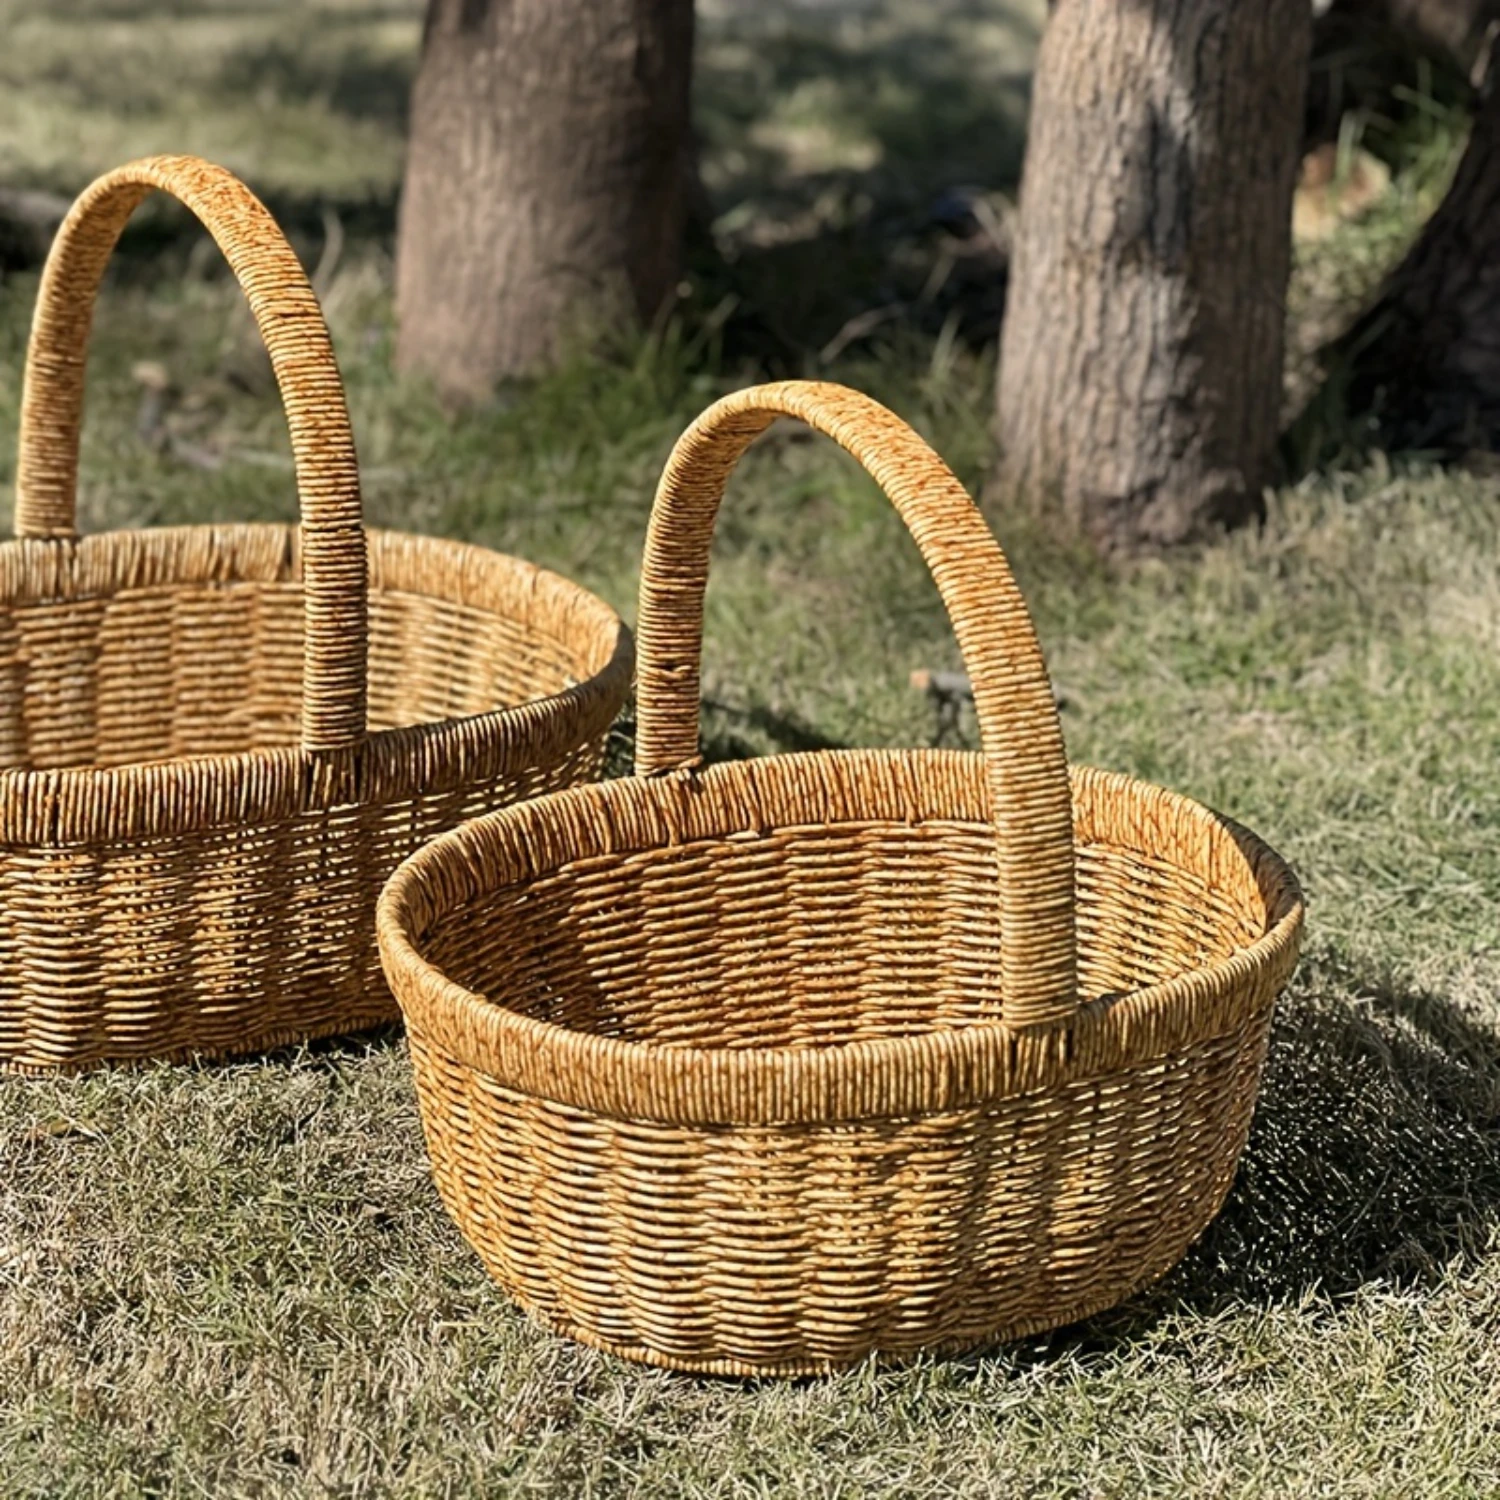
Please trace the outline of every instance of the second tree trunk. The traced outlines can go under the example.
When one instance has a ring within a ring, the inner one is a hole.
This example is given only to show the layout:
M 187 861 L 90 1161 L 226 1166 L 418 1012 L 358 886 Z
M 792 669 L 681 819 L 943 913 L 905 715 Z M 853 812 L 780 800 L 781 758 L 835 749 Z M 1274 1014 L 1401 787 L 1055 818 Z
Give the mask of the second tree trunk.
M 1039 503 L 1058 506 L 1105 551 L 1178 543 L 1248 518 L 1272 479 L 1281 401 L 1285 301 L 1290 265 L 1290 208 L 1298 162 L 1311 21 L 1308 0 L 1059 0 L 1049 20 L 1038 59 L 1016 247 L 1002 335 L 997 428 L 1003 451 L 1001 481 Z
M 1345 399 L 1351 412 L 1375 412 L 1382 441 L 1391 448 L 1433 449 L 1454 456 L 1471 449 L 1500 450 L 1500 92 L 1492 87 L 1481 101 L 1468 144 L 1449 191 L 1375 304 L 1335 347 L 1335 364 L 1341 364 Z

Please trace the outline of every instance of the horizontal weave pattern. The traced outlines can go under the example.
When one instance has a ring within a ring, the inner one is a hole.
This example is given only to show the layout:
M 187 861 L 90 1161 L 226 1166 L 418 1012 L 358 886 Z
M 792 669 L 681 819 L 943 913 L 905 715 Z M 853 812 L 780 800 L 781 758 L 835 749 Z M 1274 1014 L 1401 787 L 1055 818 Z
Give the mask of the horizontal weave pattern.
M 33 1071 L 119 1060 L 244 1052 L 357 1028 L 397 1014 L 377 961 L 372 912 L 382 881 L 430 836 L 499 805 L 597 775 L 608 727 L 629 689 L 631 640 L 612 611 L 572 583 L 525 563 L 457 543 L 362 529 L 353 445 L 332 350 L 307 279 L 264 208 L 226 172 L 187 158 L 157 158 L 112 172 L 84 193 L 61 231 L 45 271 L 28 360 L 18 464 L 17 540 L 0 544 L 0 1069 Z M 85 352 L 93 299 L 104 264 L 129 211 L 154 186 L 177 194 L 205 220 L 229 258 L 267 340 L 289 416 L 302 525 L 219 525 L 75 536 L 73 524 Z
M 644 1121 L 609 1119 L 505 1090 L 463 1071 L 415 1031 L 411 1040 L 439 1190 L 491 1274 L 530 1312 L 558 1332 L 642 1362 L 714 1374 L 791 1375 L 830 1372 L 877 1352 L 888 1359 L 965 1350 L 1040 1331 L 1109 1307 L 1170 1270 L 1217 1210 L 1232 1180 L 1255 1092 L 1266 1032 L 1258 1025 L 1134 1075 L 1064 1084 L 1041 1099 L 1024 1096 L 930 1116 L 872 1118 L 811 1132 L 797 1125 L 727 1126 L 694 1134 Z
M 950 571 L 943 588 L 974 672 L 1016 659 L 1021 683 L 1041 657 L 1008 573 L 978 542 L 946 469 L 924 483 L 910 433 L 887 464 L 895 419 L 852 393 L 793 385 L 743 392 L 710 409 L 678 447 L 659 496 L 642 593 L 638 775 L 508 807 L 440 837 L 402 865 L 383 892 L 376 921 L 384 967 L 405 1013 L 426 1140 L 442 1199 L 495 1278 L 550 1327 L 635 1360 L 702 1372 L 787 1375 L 832 1370 L 866 1357 L 961 1349 L 1058 1325 L 1111 1305 L 1172 1266 L 1221 1206 L 1249 1127 L 1274 1001 L 1296 961 L 1303 903 L 1287 866 L 1252 834 L 1184 797 L 1123 777 L 1064 765 L 1052 700 L 1022 693 L 1014 724 L 993 684 L 975 676 L 984 751 L 829 751 L 700 768 L 694 759 L 702 562 L 727 471 L 769 412 L 790 410 L 833 432 L 893 489 L 929 560 L 976 559 L 983 588 Z M 1007 843 L 1032 796 L 1044 879 Z M 1059 849 L 1051 815 L 1058 776 L 1068 822 Z M 1014 774 L 1026 790 L 1001 819 L 996 806 Z M 686 517 L 691 541 L 668 546 L 671 516 Z
M 997 890 L 1002 965 L 1007 969 L 1006 1018 L 1018 1025 L 1066 1019 L 1075 1005 L 1066 758 L 1046 668 L 1025 604 L 1004 555 L 959 481 L 920 437 L 895 415 L 859 393 L 829 384 L 791 381 L 735 393 L 714 404 L 680 439 L 665 466 L 648 530 L 638 603 L 639 671 L 636 773 L 649 776 L 685 764 L 697 754 L 703 601 L 714 525 L 729 475 L 746 448 L 779 414 L 803 420 L 847 449 L 880 484 L 915 540 L 949 613 L 971 681 L 982 746 L 994 773 L 991 816 L 997 830 L 997 855 L 1006 876 Z
M 302 600 L 295 527 L 246 527 L 108 534 L 69 544 L 0 543 L 0 1067 L 35 1071 L 104 1061 L 246 1052 L 371 1025 L 398 1013 L 380 971 L 373 936 L 373 905 L 385 876 L 430 836 L 497 806 L 598 775 L 605 736 L 629 685 L 630 643 L 613 612 L 580 588 L 522 562 L 449 541 L 371 532 L 370 735 L 344 757 L 311 757 L 298 746 L 302 680 Z M 84 598 L 6 599 L 14 550 L 64 545 L 84 556 Z M 172 581 L 190 546 L 205 566 Z M 121 564 L 116 592 L 107 576 L 111 558 Z

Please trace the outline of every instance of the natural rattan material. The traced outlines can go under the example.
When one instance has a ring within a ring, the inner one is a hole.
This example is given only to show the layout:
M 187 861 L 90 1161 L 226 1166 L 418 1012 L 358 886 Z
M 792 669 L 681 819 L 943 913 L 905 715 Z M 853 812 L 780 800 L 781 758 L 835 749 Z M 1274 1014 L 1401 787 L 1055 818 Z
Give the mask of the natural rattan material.
M 307 279 L 264 207 L 225 171 L 188 158 L 154 158 L 111 173 L 86 190 L 61 228 L 43 277 L 26 370 L 18 464 L 17 540 L 0 546 L 0 1067 L 32 1071 L 127 1058 L 242 1052 L 365 1026 L 398 1013 L 379 970 L 372 913 L 381 883 L 402 857 L 465 817 L 596 774 L 607 729 L 629 686 L 631 642 L 613 611 L 575 585 L 523 562 L 459 543 L 362 529 L 355 453 L 333 350 Z M 216 525 L 75 536 L 74 507 L 85 354 L 93 302 L 103 268 L 129 212 L 154 187 L 180 197 L 212 231 L 244 288 L 271 355 L 290 423 L 302 525 Z
M 496 1278 L 553 1328 L 637 1360 L 712 1373 L 791 1374 L 833 1369 L 868 1356 L 964 1348 L 1057 1325 L 1110 1305 L 1169 1269 L 1219 1209 L 1247 1134 L 1274 1000 L 1295 962 L 1303 909 L 1291 872 L 1255 837 L 1188 799 L 1117 775 L 1068 767 L 1037 643 L 1001 553 L 954 478 L 910 430 L 872 401 L 833 387 L 793 383 L 743 392 L 714 405 L 678 444 L 657 497 L 641 588 L 638 776 L 547 796 L 447 833 L 399 869 L 380 900 L 382 959 L 406 1016 L 426 1137 L 443 1199 Z M 696 768 L 697 657 L 709 537 L 732 462 L 776 413 L 795 416 L 834 436 L 878 476 L 915 534 L 951 612 L 975 688 L 984 752 L 848 750 Z

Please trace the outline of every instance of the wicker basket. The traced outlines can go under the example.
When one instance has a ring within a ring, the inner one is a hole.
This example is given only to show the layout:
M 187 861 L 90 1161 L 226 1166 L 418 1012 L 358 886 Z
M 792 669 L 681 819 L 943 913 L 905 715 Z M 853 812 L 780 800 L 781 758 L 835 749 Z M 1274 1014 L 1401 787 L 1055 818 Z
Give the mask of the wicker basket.
M 363 530 L 355 455 L 339 374 L 315 296 L 265 207 L 225 171 L 188 158 L 155 158 L 106 175 L 84 193 L 61 228 L 41 282 L 22 399 L 15 539 L 0 546 L 0 1068 L 36 1070 L 129 1058 L 238 1053 L 365 1026 L 398 1014 L 378 967 L 373 912 L 381 883 L 401 859 L 439 831 L 500 804 L 596 774 L 608 726 L 628 690 L 632 645 L 614 612 L 575 585 L 517 560 L 454 542 Z M 245 290 L 272 359 L 290 426 L 302 525 L 217 525 L 75 536 L 75 490 L 86 349 L 96 287 L 132 208 L 155 187 L 180 197 L 211 230 Z
M 836 387 L 791 383 L 742 392 L 715 405 L 682 438 L 667 467 L 650 527 L 640 598 L 637 775 L 512 806 L 441 837 L 402 866 L 382 895 L 377 923 L 385 969 L 406 1016 L 425 1133 L 442 1198 L 495 1277 L 550 1327 L 630 1358 L 707 1373 L 792 1374 L 836 1369 L 873 1352 L 953 1351 L 1062 1324 L 1114 1303 L 1170 1268 L 1219 1209 L 1247 1133 L 1274 1000 L 1296 961 L 1303 905 L 1287 866 L 1249 833 L 1186 798 L 1113 774 L 1068 767 L 1041 651 L 1003 556 L 961 486 L 914 432 L 870 400 Z M 698 768 L 698 663 L 709 543 L 725 481 L 741 453 L 778 413 L 803 419 L 858 456 L 898 507 L 939 584 L 973 681 L 984 752 L 858 751 L 801 754 Z

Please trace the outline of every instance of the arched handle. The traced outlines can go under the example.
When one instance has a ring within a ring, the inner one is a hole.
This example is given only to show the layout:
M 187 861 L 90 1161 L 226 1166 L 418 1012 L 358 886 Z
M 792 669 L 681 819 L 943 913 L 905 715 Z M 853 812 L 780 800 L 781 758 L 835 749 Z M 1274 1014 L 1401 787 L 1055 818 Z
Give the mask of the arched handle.
M 358 744 L 365 732 L 368 569 L 355 450 L 342 384 L 320 308 L 307 278 L 268 210 L 231 173 L 194 157 L 160 156 L 131 163 L 96 180 L 76 202 L 57 233 L 42 276 L 25 371 L 17 465 L 16 534 L 21 537 L 70 538 L 76 536 L 76 488 L 87 349 L 96 295 L 105 266 L 131 212 L 155 188 L 186 204 L 213 235 L 247 297 L 274 368 L 289 426 L 300 503 L 305 616 L 302 745 L 308 751 L 331 751 Z
M 929 446 L 899 418 L 869 398 L 838 385 L 792 381 L 740 391 L 715 403 L 681 437 L 667 462 L 651 517 L 639 591 L 636 774 L 652 774 L 691 764 L 698 754 L 700 671 L 704 595 L 716 516 L 730 473 L 750 443 L 780 415 L 796 418 L 837 441 L 873 476 L 896 507 L 928 565 L 953 624 L 973 688 L 997 841 L 1003 1022 L 1016 1028 L 1066 1021 L 1077 1009 L 1071 793 L 1065 751 L 1050 682 L 1031 620 L 1003 553 L 962 485 Z

